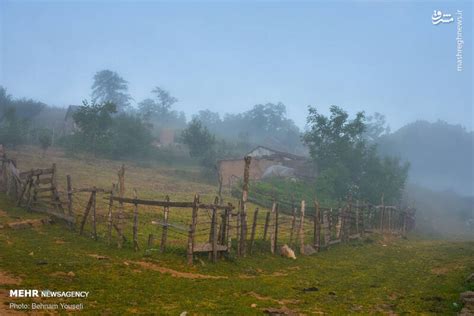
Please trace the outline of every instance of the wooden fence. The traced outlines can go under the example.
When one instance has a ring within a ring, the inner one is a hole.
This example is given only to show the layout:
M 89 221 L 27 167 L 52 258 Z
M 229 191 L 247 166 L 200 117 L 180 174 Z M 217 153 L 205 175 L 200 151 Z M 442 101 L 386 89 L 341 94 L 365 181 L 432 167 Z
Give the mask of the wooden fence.
M 65 222 L 81 235 L 90 235 L 93 240 L 106 240 L 110 246 L 116 242 L 118 248 L 124 247 L 124 243 L 130 244 L 136 252 L 141 249 L 184 252 L 190 265 L 196 254 L 205 253 L 215 263 L 220 256 L 232 254 L 242 257 L 267 249 L 273 254 L 278 253 L 281 245 L 287 244 L 303 255 L 321 251 L 339 243 L 344 243 L 361 238 L 368 233 L 379 233 L 404 235 L 414 227 L 415 209 L 405 209 L 384 205 L 382 197 L 380 206 L 355 202 L 349 196 L 343 206 L 335 208 L 321 207 L 318 201 L 301 201 L 289 209 L 285 204 L 281 210 L 278 201 L 273 201 L 271 209 L 256 208 L 249 214 L 249 170 L 252 158 L 246 156 L 243 177 L 242 196 L 237 206 L 223 203 L 221 195 L 206 203 L 197 194 L 187 201 L 171 201 L 168 195 L 161 200 L 142 199 L 138 197 L 138 191 L 134 188 L 132 197 L 125 197 L 125 165 L 118 170 L 117 183 L 108 188 L 93 187 L 87 188 L 74 188 L 72 176 L 66 175 L 66 190 L 61 192 L 58 182 L 56 165 L 52 164 L 50 168 L 36 169 L 20 172 L 14 160 L 8 159 L 0 144 L 0 158 L 2 162 L 0 188 L 20 205 L 30 211 L 42 212 Z M 158 248 L 154 247 L 159 243 L 156 237 L 157 231 L 161 234 Z M 315 209 L 310 213 L 305 212 L 309 208 Z

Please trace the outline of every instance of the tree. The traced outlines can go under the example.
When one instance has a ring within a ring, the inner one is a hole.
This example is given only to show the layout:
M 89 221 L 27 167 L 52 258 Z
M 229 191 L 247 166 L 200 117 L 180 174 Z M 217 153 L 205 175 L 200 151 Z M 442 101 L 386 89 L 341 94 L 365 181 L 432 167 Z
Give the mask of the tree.
M 153 118 L 158 119 L 164 121 L 169 117 L 172 111 L 171 110 L 172 105 L 179 101 L 174 97 L 167 91 L 157 86 L 151 92 L 156 95 L 156 99 L 146 99 L 139 103 L 139 111 L 143 118 L 147 120 L 151 120 Z
M 331 106 L 329 118 L 321 114 L 314 108 L 309 106 L 308 124 L 310 129 L 303 135 L 303 141 L 308 145 L 311 155 L 319 170 L 318 180 L 316 185 L 318 193 L 329 195 L 332 199 L 342 198 L 351 192 L 355 198 L 365 199 L 377 204 L 383 192 L 386 202 L 395 202 L 400 199 L 407 178 L 408 164 L 402 165 L 398 159 L 388 157 L 381 159 L 377 154 L 377 148 L 375 144 L 369 145 L 367 139 L 364 135 L 366 128 L 364 112 L 357 113 L 354 119 L 350 120 L 347 112 L 336 106 Z
M 366 122 L 366 128 L 364 132 L 364 137 L 368 142 L 373 143 L 377 142 L 381 137 L 390 133 L 390 128 L 386 122 L 386 117 L 382 114 L 375 112 L 372 116 L 368 116 Z
M 94 82 L 92 86 L 92 102 L 95 104 L 103 104 L 107 102 L 111 102 L 115 104 L 118 111 L 123 111 L 129 107 L 132 99 L 128 92 L 128 82 L 125 80 L 115 72 L 110 70 L 103 70 L 98 72 L 94 76 Z
M 45 155 L 47 150 L 52 144 L 52 134 L 50 130 L 48 129 L 41 129 L 39 132 L 38 140 L 43 151 L 43 158 Z
M 117 112 L 115 104 L 110 102 L 99 104 L 94 103 L 90 104 L 86 101 L 83 101 L 83 105 L 73 114 L 73 119 L 79 129 L 79 135 L 82 136 L 84 147 L 90 150 L 95 154 L 97 153 L 98 145 L 106 143 L 107 139 L 110 135 L 110 130 L 112 126 L 113 122 L 112 114 Z
M 21 144 L 25 142 L 26 138 L 26 134 L 29 128 L 27 119 L 19 119 L 16 114 L 16 108 L 11 106 L 4 109 L 2 114 L 0 118 L 0 142 L 5 145 L 8 145 L 14 147 Z
M 216 142 L 215 137 L 209 131 L 199 120 L 193 119 L 188 125 L 188 127 L 182 132 L 181 136 L 182 142 L 188 146 L 190 151 L 190 156 L 197 158 L 202 158 L 206 156 L 213 148 Z
M 216 163 L 218 155 L 217 151 L 219 149 L 221 155 L 224 148 L 225 144 L 220 141 L 218 149 L 217 148 L 217 143 L 214 135 L 210 133 L 207 127 L 203 126 L 199 120 L 193 119 L 188 125 L 188 127 L 182 132 L 181 136 L 182 142 L 189 147 L 190 156 L 198 159 L 205 172 L 212 176 L 216 171 Z

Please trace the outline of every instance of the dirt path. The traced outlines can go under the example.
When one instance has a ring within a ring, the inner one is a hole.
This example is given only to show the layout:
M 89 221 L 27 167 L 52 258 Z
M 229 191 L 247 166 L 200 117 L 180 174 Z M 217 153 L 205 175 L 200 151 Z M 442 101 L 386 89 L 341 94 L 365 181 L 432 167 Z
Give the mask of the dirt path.
M 229 277 L 223 276 L 216 276 L 199 274 L 187 272 L 182 272 L 178 271 L 168 268 L 160 266 L 150 262 L 142 261 L 127 261 L 123 262 L 127 265 L 132 264 L 138 265 L 143 268 L 146 269 L 161 272 L 159 273 L 169 274 L 173 277 L 179 278 L 196 279 L 226 279 Z

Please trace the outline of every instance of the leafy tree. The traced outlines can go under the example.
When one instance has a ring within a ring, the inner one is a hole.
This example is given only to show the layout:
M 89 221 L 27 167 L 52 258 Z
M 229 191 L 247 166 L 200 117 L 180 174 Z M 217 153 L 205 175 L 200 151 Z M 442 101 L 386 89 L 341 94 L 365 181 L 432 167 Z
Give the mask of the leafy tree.
M 217 142 L 214 135 L 210 133 L 207 127 L 203 126 L 199 120 L 193 119 L 188 125 L 188 127 L 182 132 L 181 137 L 182 142 L 188 146 L 190 155 L 193 158 L 197 158 L 202 166 L 204 167 L 203 171 L 206 176 L 213 177 L 217 171 L 216 166 L 217 159 L 222 155 L 225 150 L 226 142 Z
M 190 155 L 191 157 L 200 158 L 204 158 L 213 148 L 216 142 L 215 137 L 209 131 L 207 127 L 203 126 L 201 122 L 197 119 L 193 119 L 188 125 L 188 127 L 182 132 L 181 137 L 183 143 L 189 147 Z
M 382 114 L 375 112 L 372 116 L 368 116 L 366 122 L 366 128 L 364 132 L 364 137 L 368 142 L 373 143 L 377 142 L 381 137 L 390 133 L 390 128 L 386 121 L 386 117 Z
M 39 131 L 38 140 L 43 151 L 43 157 L 44 157 L 47 150 L 52 144 L 52 134 L 50 130 L 48 129 L 42 129 Z
M 375 145 L 369 145 L 365 136 L 366 126 L 364 112 L 357 113 L 354 119 L 349 119 L 348 113 L 336 106 L 331 106 L 329 118 L 321 114 L 314 108 L 309 107 L 308 124 L 310 129 L 303 135 L 303 140 L 310 150 L 311 155 L 319 170 L 317 185 L 318 194 L 328 195 L 332 198 L 342 198 L 350 192 L 357 198 L 366 199 L 374 203 L 378 203 L 382 194 L 387 202 L 395 202 L 400 199 L 406 181 L 409 165 L 401 164 L 399 159 L 387 157 L 382 160 L 377 154 L 377 149 Z
M 104 70 L 97 72 L 94 76 L 94 82 L 92 86 L 92 102 L 95 104 L 103 104 L 107 102 L 115 103 L 118 111 L 123 111 L 129 107 L 132 99 L 128 92 L 128 82 L 115 72 L 110 70 Z
M 4 109 L 2 115 L 0 119 L 0 141 L 2 144 L 14 147 L 21 144 L 25 142 L 26 138 L 26 134 L 28 130 L 28 121 L 25 119 L 19 119 L 16 114 L 16 107 L 9 107 Z
M 171 108 L 178 100 L 169 93 L 168 91 L 157 86 L 151 91 L 155 95 L 154 99 L 149 98 L 145 99 L 138 104 L 139 109 L 139 113 L 144 120 L 151 123 L 156 127 L 164 127 L 166 126 L 181 127 L 186 125 L 186 120 L 184 112 L 179 113 Z
M 94 103 L 90 104 L 86 101 L 84 101 L 82 106 L 73 114 L 73 119 L 79 129 L 79 134 L 82 138 L 84 142 L 83 145 L 86 149 L 91 150 L 95 155 L 97 152 L 98 146 L 105 144 L 110 136 L 110 130 L 113 124 L 112 114 L 116 113 L 116 107 L 114 103 L 108 102 L 100 104 Z

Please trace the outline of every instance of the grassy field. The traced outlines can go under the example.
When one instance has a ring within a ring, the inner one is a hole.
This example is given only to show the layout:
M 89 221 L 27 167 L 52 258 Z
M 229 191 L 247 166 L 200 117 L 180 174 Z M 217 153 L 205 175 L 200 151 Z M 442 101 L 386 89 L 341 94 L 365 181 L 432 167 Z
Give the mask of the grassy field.
M 88 299 L 40 299 L 44 303 L 84 303 L 83 313 L 93 315 L 146 314 L 165 314 L 178 315 L 186 310 L 189 315 L 217 314 L 258 315 L 269 307 L 296 314 L 401 314 L 405 313 L 450 315 L 459 311 L 459 294 L 469 286 L 463 281 L 474 269 L 474 241 L 428 240 L 414 234 L 406 239 L 372 237 L 365 240 L 337 246 L 321 253 L 292 260 L 270 255 L 268 251 L 257 251 L 254 255 L 243 258 L 230 257 L 213 264 L 204 256 L 200 256 L 192 268 L 186 264 L 184 250 L 180 248 L 163 254 L 147 249 L 134 253 L 129 245 L 122 249 L 107 245 L 102 235 L 98 242 L 69 230 L 63 225 L 58 223 L 20 230 L 0 228 L 0 316 L 9 311 L 7 303 L 11 301 L 29 303 L 31 299 L 11 299 L 6 296 L 7 290 L 16 288 L 91 291 Z M 191 200 L 194 193 L 200 193 L 206 199 L 211 200 L 217 188 L 199 181 L 199 172 L 191 166 L 184 169 L 162 166 L 127 164 L 126 182 L 129 196 L 131 188 L 137 187 L 140 197 L 162 198 L 169 193 L 172 200 Z M 59 151 L 52 151 L 44 158 L 39 158 L 39 150 L 29 148 L 7 153 L 17 159 L 20 169 L 25 170 L 35 167 L 47 167 L 53 161 L 57 163 L 60 178 L 71 173 L 75 187 L 93 186 L 110 186 L 121 163 L 91 158 L 74 159 L 66 157 Z M 16 207 L 5 195 L 0 195 L 0 225 L 31 218 L 45 217 Z M 147 224 L 160 210 L 144 208 L 141 218 L 141 244 L 144 244 L 148 232 L 155 228 Z M 175 219 L 185 221 L 188 216 L 183 209 Z M 267 248 L 262 241 L 258 249 Z M 227 191 L 225 198 L 231 201 Z

